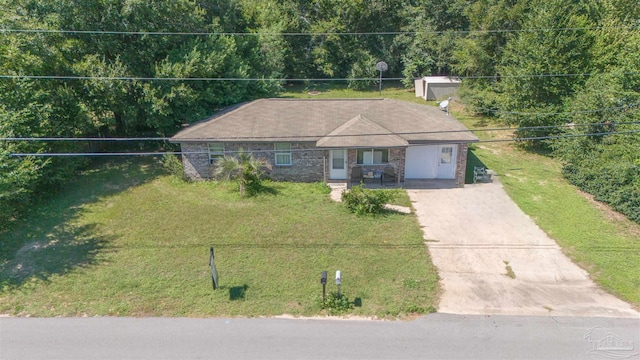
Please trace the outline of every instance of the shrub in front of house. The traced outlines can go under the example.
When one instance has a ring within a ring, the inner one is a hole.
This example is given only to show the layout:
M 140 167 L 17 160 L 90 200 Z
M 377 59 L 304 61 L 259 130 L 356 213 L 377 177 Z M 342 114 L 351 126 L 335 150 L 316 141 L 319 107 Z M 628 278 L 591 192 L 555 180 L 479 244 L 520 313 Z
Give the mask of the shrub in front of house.
M 213 177 L 229 180 L 237 180 L 239 184 L 240 195 L 252 196 L 256 195 L 264 190 L 262 183 L 262 179 L 269 166 L 267 159 L 254 157 L 253 153 L 247 153 L 241 148 L 239 152 L 234 156 L 225 156 L 216 160 L 213 167 Z
M 174 176 L 179 179 L 186 181 L 187 179 L 184 174 L 183 166 L 181 161 L 176 155 L 168 154 L 164 154 L 161 161 L 163 169 L 166 173 Z
M 394 198 L 394 194 L 390 192 L 379 190 L 373 190 L 365 188 L 361 185 L 355 185 L 348 191 L 342 192 L 342 200 L 350 211 L 358 215 L 375 214 L 379 214 L 384 210 L 384 206 Z

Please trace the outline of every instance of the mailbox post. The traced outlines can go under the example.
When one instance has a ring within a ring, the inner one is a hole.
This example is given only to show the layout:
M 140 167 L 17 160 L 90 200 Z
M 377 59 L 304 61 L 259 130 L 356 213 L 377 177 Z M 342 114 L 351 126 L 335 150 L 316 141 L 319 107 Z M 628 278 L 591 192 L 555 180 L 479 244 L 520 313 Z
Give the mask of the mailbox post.
M 323 302 L 327 301 L 326 300 L 326 291 L 327 275 L 327 271 L 322 271 L 320 280 L 322 285 L 323 297 Z
M 338 290 L 338 298 L 341 298 L 341 271 L 337 269 L 335 277 L 335 282 L 337 286 Z

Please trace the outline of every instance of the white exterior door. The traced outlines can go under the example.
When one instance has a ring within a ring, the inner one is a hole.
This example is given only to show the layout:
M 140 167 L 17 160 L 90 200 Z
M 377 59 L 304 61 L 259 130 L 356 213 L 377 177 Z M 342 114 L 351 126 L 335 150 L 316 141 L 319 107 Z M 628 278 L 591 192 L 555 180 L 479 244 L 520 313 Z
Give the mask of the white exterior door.
M 347 179 L 347 149 L 340 149 L 338 150 L 330 150 L 330 179 Z
M 438 174 L 437 179 L 455 179 L 457 145 L 439 145 Z
M 445 145 L 409 146 L 406 151 L 405 166 L 405 177 L 408 179 L 455 179 L 457 145 L 453 144 L 447 144 Z

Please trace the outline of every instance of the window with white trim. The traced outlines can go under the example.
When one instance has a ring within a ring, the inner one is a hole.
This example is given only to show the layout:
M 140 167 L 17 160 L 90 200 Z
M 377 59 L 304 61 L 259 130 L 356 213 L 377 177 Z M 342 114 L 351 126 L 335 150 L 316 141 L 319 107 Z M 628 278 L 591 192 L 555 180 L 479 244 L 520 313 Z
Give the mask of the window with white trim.
M 371 165 L 386 164 L 390 161 L 388 160 L 389 156 L 389 149 L 357 149 L 357 164 L 364 165 Z
M 217 159 L 222 158 L 225 156 L 224 151 L 224 144 L 222 143 L 208 143 L 209 153 L 209 158 L 210 164 L 213 164 Z
M 449 164 L 452 162 L 453 152 L 453 148 L 451 147 L 443 147 L 441 151 L 441 158 L 440 163 L 443 164 Z
M 291 154 L 291 143 L 275 143 L 275 165 L 282 166 L 287 166 L 292 164 L 291 159 L 292 161 Z

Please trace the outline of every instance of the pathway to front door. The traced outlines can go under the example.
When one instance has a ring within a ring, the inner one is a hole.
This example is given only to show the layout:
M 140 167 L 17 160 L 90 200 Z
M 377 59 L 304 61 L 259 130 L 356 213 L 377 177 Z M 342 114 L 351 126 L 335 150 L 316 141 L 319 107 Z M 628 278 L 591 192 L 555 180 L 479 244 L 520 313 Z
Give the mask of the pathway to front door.
M 493 183 L 467 185 L 463 188 L 407 190 L 412 201 L 433 261 L 438 268 L 444 290 L 438 312 L 462 314 L 544 315 L 563 316 L 630 317 L 638 318 L 640 314 L 628 304 L 605 292 L 592 282 L 587 272 L 571 262 L 562 252 L 559 246 L 550 238 L 509 198 L 499 181 L 495 179 Z

